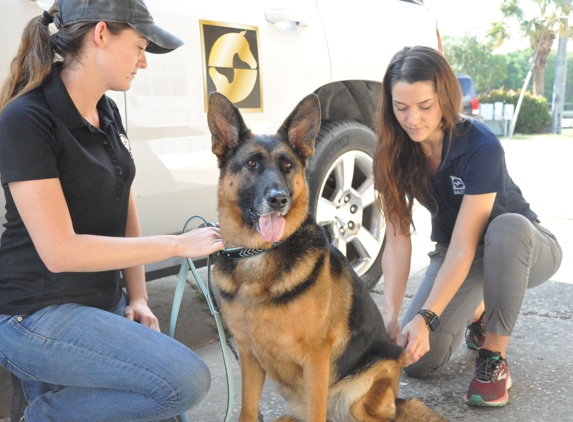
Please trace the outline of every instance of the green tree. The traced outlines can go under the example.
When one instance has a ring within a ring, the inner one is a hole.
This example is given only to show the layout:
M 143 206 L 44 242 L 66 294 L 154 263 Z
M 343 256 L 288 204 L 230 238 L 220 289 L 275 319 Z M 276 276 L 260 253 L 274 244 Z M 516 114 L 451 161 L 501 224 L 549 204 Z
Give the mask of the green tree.
M 537 5 L 539 12 L 528 18 L 519 0 L 502 0 L 500 9 L 504 17 L 502 21 L 493 23 L 489 34 L 496 47 L 500 46 L 503 42 L 513 36 L 510 23 L 515 22 L 518 26 L 519 35 L 528 39 L 534 54 L 533 94 L 544 95 L 544 87 L 545 69 L 547 65 L 547 60 L 557 33 L 563 28 L 561 18 L 564 13 L 565 0 L 527 0 L 531 3 Z
M 505 62 L 503 56 L 492 54 L 493 48 L 491 42 L 478 42 L 477 37 L 466 33 L 464 36 L 455 38 L 446 36 L 443 40 L 444 54 L 455 72 L 468 74 L 474 81 L 476 88 L 479 92 L 484 92 L 499 87 L 498 82 L 507 78 Z
M 498 82 L 498 83 L 494 88 L 504 87 L 509 90 L 514 90 L 516 91 L 522 89 L 523 84 L 529 69 L 529 60 L 532 55 L 532 50 L 528 47 L 527 49 L 519 50 L 507 53 L 503 55 L 506 69 L 506 78 Z

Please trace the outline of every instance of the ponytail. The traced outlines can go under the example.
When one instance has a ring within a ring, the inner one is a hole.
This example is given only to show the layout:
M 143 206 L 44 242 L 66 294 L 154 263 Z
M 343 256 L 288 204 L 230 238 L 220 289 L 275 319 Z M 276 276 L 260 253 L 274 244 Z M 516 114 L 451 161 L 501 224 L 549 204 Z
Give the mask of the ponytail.
M 65 64 L 70 60 L 79 59 L 85 36 L 98 22 L 79 22 L 64 26 L 60 24 L 58 5 L 56 1 L 49 11 L 31 20 L 24 30 L 19 49 L 17 54 L 11 62 L 9 75 L 0 89 L 0 115 L 10 102 L 41 85 L 51 72 L 54 60 L 62 60 Z M 106 22 L 108 30 L 115 36 L 130 27 L 126 23 Z M 57 25 L 58 31 L 52 34 L 48 26 L 52 22 Z
M 17 54 L 13 59 L 10 65 L 9 76 L 4 82 L 0 91 L 0 114 L 11 101 L 32 90 L 39 86 L 51 72 L 53 60 L 55 56 L 51 41 L 51 35 L 49 27 L 49 22 L 43 14 L 32 19 L 25 27 Z M 56 2 L 49 12 L 51 16 L 57 8 Z

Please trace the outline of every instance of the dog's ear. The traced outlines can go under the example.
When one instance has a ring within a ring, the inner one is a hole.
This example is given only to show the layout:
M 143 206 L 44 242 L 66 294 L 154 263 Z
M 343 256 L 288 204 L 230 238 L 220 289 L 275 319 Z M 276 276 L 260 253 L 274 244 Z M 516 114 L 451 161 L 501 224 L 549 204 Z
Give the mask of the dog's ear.
M 314 140 L 320 127 L 321 118 L 320 105 L 319 100 L 317 95 L 313 93 L 303 98 L 278 130 L 278 134 L 282 136 L 286 136 L 293 149 L 305 159 L 311 156 L 314 152 Z
M 209 97 L 208 110 L 207 116 L 209 128 L 212 134 L 212 152 L 218 157 L 222 157 L 227 150 L 233 149 L 238 146 L 241 135 L 249 132 L 239 111 L 227 97 L 220 93 L 216 92 L 212 92 Z

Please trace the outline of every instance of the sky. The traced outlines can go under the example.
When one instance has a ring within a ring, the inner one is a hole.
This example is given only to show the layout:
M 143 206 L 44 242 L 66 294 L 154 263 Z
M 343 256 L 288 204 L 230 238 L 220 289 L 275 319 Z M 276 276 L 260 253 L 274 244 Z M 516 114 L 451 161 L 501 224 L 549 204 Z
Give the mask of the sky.
M 436 18 L 442 37 L 447 36 L 458 37 L 463 36 L 467 32 L 478 37 L 485 36 L 490 27 L 492 22 L 501 20 L 502 16 L 499 7 L 501 0 L 425 0 L 426 5 Z M 525 40 L 508 40 L 497 52 L 502 53 L 528 47 L 529 43 Z
M 425 0 L 425 4 L 432 12 L 438 21 L 438 23 L 442 36 L 453 36 L 458 37 L 469 31 L 473 34 L 477 32 L 487 32 L 491 23 L 501 18 L 501 13 L 499 9 L 500 0 Z

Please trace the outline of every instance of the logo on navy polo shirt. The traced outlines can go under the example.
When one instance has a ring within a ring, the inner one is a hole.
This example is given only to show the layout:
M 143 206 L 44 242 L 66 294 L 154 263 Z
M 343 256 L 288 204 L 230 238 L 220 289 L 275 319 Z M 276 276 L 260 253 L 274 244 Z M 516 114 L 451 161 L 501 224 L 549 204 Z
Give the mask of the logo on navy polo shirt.
M 131 149 L 130 142 L 125 134 L 120 134 L 120 138 L 124 146 L 125 146 L 129 153 L 132 159 L 133 159 L 133 157 Z
M 464 195 L 465 191 L 465 185 L 462 179 L 458 177 L 454 176 L 450 176 L 452 183 L 453 191 L 455 195 Z

